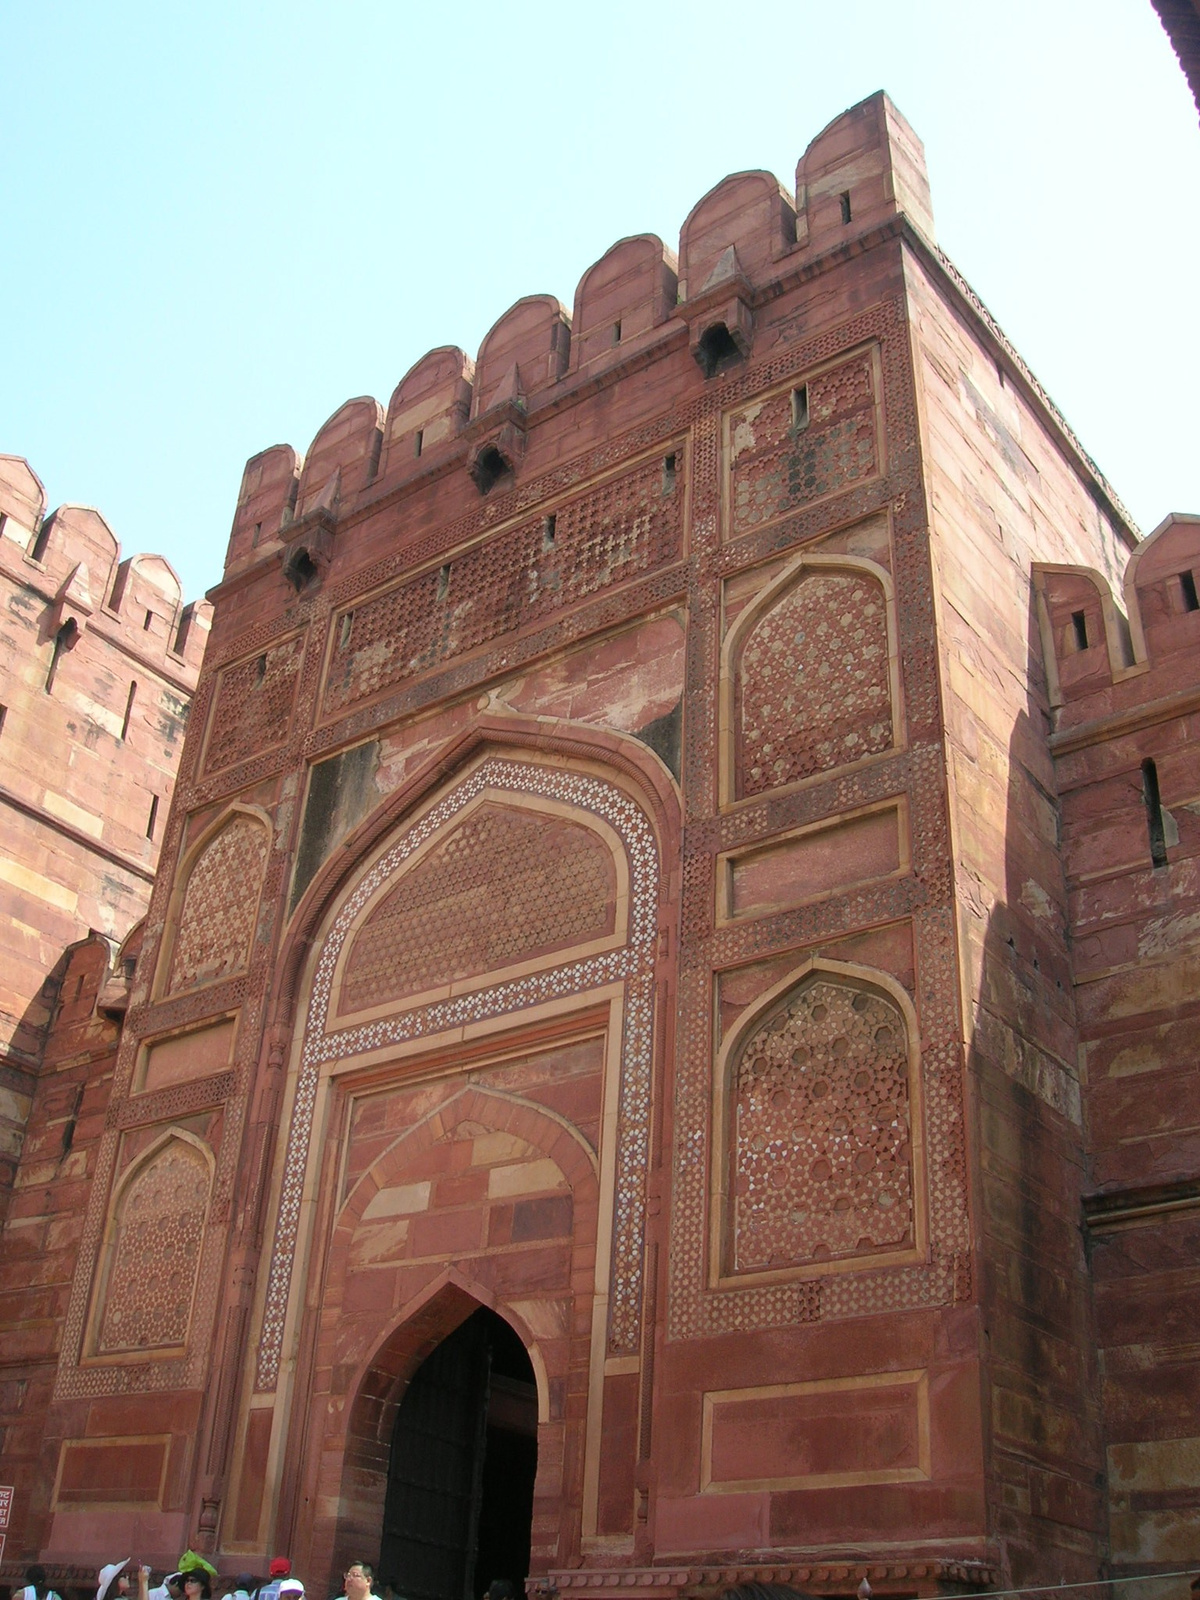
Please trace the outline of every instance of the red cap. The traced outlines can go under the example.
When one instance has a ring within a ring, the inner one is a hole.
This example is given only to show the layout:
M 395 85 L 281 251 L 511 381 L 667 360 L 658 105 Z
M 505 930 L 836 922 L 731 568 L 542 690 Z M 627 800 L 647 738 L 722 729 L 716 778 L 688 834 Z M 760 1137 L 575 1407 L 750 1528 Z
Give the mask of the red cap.
M 270 1560 L 269 1575 L 271 1579 L 289 1576 L 291 1572 L 291 1564 L 289 1558 L 277 1557 Z

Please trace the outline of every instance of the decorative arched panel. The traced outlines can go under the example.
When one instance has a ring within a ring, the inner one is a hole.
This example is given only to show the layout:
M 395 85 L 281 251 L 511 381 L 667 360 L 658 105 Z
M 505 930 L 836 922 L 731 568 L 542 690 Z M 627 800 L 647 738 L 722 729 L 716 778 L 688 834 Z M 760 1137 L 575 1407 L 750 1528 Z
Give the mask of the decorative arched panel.
M 182 893 L 177 890 L 173 934 L 162 992 L 175 993 L 228 977 L 247 968 L 270 843 L 270 828 L 263 814 L 236 807 L 199 847 L 184 870 Z
M 724 1128 L 724 1170 L 716 1251 L 722 1277 L 860 1268 L 913 1257 L 923 1247 L 924 1212 L 918 1059 L 910 1010 L 887 979 L 875 984 L 855 970 L 816 965 L 774 990 L 737 1029 L 723 1054 L 718 1120 Z
M 95 1317 L 91 1355 L 104 1356 L 180 1347 L 187 1343 L 211 1183 L 211 1164 L 205 1151 L 190 1137 L 172 1133 L 148 1153 L 129 1174 L 114 1198 L 108 1243 Z
M 618 930 L 618 895 L 621 889 L 613 845 L 592 827 L 556 811 L 487 799 L 461 816 L 372 903 L 348 942 L 337 986 L 336 1012 L 344 1014 L 408 1002 L 418 995 L 551 957 L 556 952 L 612 937 Z
M 898 744 L 895 669 L 886 574 L 867 561 L 842 564 L 830 558 L 803 558 L 762 595 L 735 626 L 727 646 L 726 674 L 732 693 L 728 748 L 732 798 L 749 798 L 888 752 Z

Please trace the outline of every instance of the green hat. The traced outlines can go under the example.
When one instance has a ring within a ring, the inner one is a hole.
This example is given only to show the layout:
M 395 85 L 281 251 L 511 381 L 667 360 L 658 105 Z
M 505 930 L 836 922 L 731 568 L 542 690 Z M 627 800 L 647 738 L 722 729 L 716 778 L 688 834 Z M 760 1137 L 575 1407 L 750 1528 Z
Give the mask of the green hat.
M 217 1568 L 197 1553 L 188 1548 L 181 1556 L 178 1563 L 178 1570 L 185 1578 L 191 1573 L 202 1571 L 208 1573 L 213 1579 L 218 1577 Z

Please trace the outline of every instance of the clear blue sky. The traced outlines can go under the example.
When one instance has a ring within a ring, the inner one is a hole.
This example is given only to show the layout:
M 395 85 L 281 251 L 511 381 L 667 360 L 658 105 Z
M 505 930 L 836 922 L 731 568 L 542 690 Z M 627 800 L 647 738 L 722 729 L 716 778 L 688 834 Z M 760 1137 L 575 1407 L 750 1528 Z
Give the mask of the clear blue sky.
M 925 140 L 940 241 L 984 298 L 1147 532 L 1170 510 L 1200 510 L 1199 380 L 1200 130 L 1184 80 L 1148 0 L 1014 0 L 1002 9 L 948 0 L 761 0 L 756 6 L 719 4 L 389 4 L 382 0 L 194 5 L 0 0 L 2 179 L 0 450 L 28 456 L 54 504 L 80 500 L 104 511 L 126 552 L 162 551 L 193 597 L 218 580 L 244 459 L 279 440 L 303 449 L 343 399 L 369 392 L 383 400 L 424 350 L 449 342 L 473 352 L 492 321 L 520 295 L 551 291 L 569 306 L 579 276 L 618 236 L 654 230 L 673 246 L 689 206 L 728 170 L 767 166 L 790 187 L 803 147 L 837 112 L 883 86 Z

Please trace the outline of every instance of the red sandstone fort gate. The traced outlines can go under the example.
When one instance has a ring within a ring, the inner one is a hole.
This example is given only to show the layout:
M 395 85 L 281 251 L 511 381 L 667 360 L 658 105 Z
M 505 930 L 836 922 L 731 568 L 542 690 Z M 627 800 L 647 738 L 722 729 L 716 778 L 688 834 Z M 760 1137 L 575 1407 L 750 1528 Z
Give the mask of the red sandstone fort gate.
M 1149 1506 L 1164 1460 L 1191 1471 L 1198 1362 L 1160 1305 L 1187 1322 L 1174 1262 L 1195 1257 L 1195 932 L 1200 538 L 1174 518 L 1124 566 L 1135 536 L 1117 498 L 936 244 L 919 142 L 883 95 L 838 117 L 800 158 L 794 189 L 759 171 L 726 178 L 684 220 L 677 256 L 651 235 L 619 241 L 579 282 L 573 313 L 541 294 L 504 313 L 472 361 L 449 346 L 418 360 L 384 407 L 353 399 L 323 426 L 305 460 L 279 445 L 248 462 L 150 910 L 116 974 L 96 939 L 71 951 L 3 1245 L 5 1273 L 23 1276 L 1 1390 L 4 1480 L 32 1485 L 14 1513 L 13 1546 L 58 1564 L 61 1588 L 128 1547 L 167 1563 L 193 1542 L 237 1573 L 285 1547 L 315 1590 L 352 1554 L 417 1564 L 420 1426 L 446 1462 L 461 1521 L 412 1585 L 416 1600 L 464 1600 L 472 1562 L 524 1561 L 479 1531 L 497 1508 L 469 1446 L 488 1433 L 519 1467 L 532 1577 L 556 1589 L 706 1596 L 734 1574 L 910 1597 L 1170 1561 L 1195 1534 L 1200 1490 Z M 1167 1341 L 1169 1376 L 1142 1360 Z

